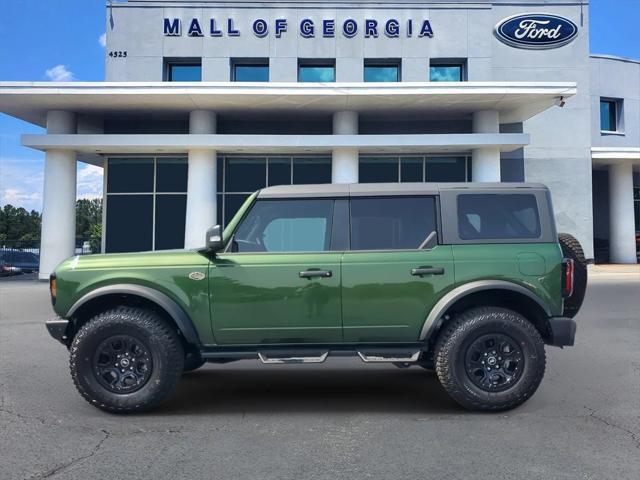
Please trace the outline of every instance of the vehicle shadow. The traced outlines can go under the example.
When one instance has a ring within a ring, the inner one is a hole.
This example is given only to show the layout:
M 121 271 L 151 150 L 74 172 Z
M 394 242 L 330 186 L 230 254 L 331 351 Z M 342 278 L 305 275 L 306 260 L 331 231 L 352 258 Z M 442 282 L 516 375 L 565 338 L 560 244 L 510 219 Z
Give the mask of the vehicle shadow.
M 374 367 L 348 368 L 318 368 L 306 366 L 286 367 L 282 366 L 246 368 L 226 368 L 218 366 L 206 366 L 201 369 L 184 375 L 175 393 L 158 409 L 154 411 L 154 415 L 175 415 L 211 413 L 216 414 L 280 413 L 287 414 L 322 412 L 335 413 L 386 413 L 390 412 L 416 414 L 460 414 L 464 411 L 445 392 L 434 373 L 418 368 L 403 369 Z

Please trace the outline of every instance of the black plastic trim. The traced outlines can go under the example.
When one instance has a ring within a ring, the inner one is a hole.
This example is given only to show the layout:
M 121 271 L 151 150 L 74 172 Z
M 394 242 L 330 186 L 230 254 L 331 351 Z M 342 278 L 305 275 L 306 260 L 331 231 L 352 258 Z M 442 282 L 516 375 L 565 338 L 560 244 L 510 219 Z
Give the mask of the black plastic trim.
M 565 317 L 552 317 L 547 320 L 551 331 L 551 338 L 549 342 L 550 345 L 560 347 L 569 346 L 573 346 L 574 344 L 577 325 L 574 319 Z
M 67 334 L 70 321 L 65 319 L 56 318 L 56 319 L 46 321 L 45 324 L 48 331 L 52 337 L 60 342 L 66 346 L 68 345 L 68 334 Z

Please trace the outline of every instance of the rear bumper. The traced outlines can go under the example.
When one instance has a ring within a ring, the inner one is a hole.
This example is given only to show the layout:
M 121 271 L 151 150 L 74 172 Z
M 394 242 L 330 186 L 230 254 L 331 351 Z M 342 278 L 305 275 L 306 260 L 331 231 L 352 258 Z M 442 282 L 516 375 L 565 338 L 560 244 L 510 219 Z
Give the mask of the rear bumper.
M 549 344 L 555 346 L 561 347 L 568 346 L 573 346 L 574 344 L 576 329 L 576 322 L 572 318 L 562 317 L 553 317 L 549 319 L 549 324 L 551 332 L 551 338 Z
M 63 319 L 58 318 L 44 322 L 46 327 L 52 337 L 60 342 L 66 346 L 68 345 L 68 330 L 70 322 L 71 321 Z

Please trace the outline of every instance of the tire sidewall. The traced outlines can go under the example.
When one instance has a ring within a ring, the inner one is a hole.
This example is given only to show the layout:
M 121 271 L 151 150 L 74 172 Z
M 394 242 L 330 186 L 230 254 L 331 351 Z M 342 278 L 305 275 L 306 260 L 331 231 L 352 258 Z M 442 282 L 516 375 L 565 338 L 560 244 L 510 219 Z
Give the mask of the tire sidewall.
M 160 336 L 149 327 L 147 318 L 138 323 L 129 320 L 125 317 L 111 311 L 107 316 L 103 316 L 96 322 L 90 322 L 83 327 L 74 340 L 71 347 L 71 370 L 78 387 L 85 398 L 98 407 L 112 411 L 123 411 L 142 410 L 155 403 L 154 399 L 164 397 L 163 392 L 166 388 L 167 378 L 166 372 L 171 370 L 170 362 L 174 362 Z M 103 341 L 110 337 L 120 335 L 129 335 L 136 338 L 147 347 L 152 359 L 152 370 L 151 375 L 145 384 L 137 390 L 123 394 L 112 392 L 99 383 L 94 370 L 93 361 L 96 350 Z
M 534 327 L 519 315 L 508 310 L 496 308 L 473 312 L 468 312 L 466 320 L 457 325 L 440 350 L 447 353 L 445 361 L 437 363 L 449 365 L 448 371 L 437 370 L 443 384 L 448 383 L 455 393 L 453 398 L 467 408 L 482 410 L 500 410 L 514 407 L 522 403 L 535 392 L 543 376 L 546 362 L 544 344 Z M 507 389 L 496 392 L 488 392 L 477 386 L 468 375 L 465 366 L 467 350 L 474 341 L 485 334 L 499 333 L 511 337 L 521 349 L 524 361 L 523 370 L 516 382 Z

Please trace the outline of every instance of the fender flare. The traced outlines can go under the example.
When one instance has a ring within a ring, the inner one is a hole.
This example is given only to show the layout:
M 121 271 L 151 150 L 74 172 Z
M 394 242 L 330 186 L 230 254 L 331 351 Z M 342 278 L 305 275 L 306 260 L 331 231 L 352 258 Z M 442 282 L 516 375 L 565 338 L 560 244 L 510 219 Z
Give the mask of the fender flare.
M 138 296 L 146 299 L 154 303 L 166 311 L 176 324 L 187 342 L 196 345 L 201 344 L 197 331 L 188 315 L 175 301 L 165 294 L 155 289 L 135 284 L 115 284 L 97 288 L 86 294 L 76 301 L 68 311 L 66 317 L 72 317 L 75 312 L 84 305 L 93 300 L 106 295 L 117 294 L 126 294 Z
M 546 303 L 537 295 L 530 290 L 518 284 L 502 280 L 480 280 L 461 285 L 455 288 L 446 294 L 437 302 L 428 315 L 423 325 L 420 335 L 419 340 L 424 341 L 431 335 L 439 320 L 446 311 L 457 301 L 467 295 L 484 290 L 507 290 L 523 294 L 532 300 L 543 309 L 547 316 L 551 317 L 552 313 Z

